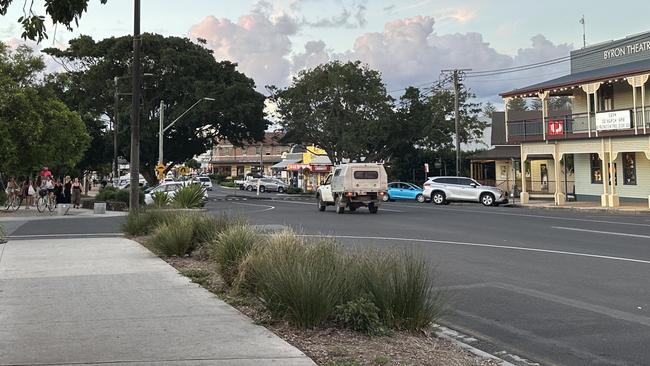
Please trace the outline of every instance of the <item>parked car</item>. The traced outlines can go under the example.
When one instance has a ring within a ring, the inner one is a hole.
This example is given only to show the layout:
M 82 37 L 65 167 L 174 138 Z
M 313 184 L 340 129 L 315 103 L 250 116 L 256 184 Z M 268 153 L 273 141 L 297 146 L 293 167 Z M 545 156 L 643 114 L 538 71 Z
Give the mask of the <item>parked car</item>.
M 200 184 L 209 191 L 211 191 L 213 190 L 213 186 L 212 182 L 210 178 L 206 176 L 197 176 L 193 181 L 199 184 Z
M 402 182 L 393 182 L 388 184 L 388 189 L 387 194 L 383 196 L 384 202 L 388 201 L 401 200 L 414 200 L 421 203 L 425 202 L 426 198 L 423 193 L 423 189 L 414 184 L 410 183 Z
M 259 182 L 259 188 L 260 192 L 275 191 L 279 193 L 282 193 L 286 191 L 289 185 L 279 179 L 273 178 L 262 178 L 260 179 L 256 179 L 250 180 L 245 182 L 245 189 L 248 191 L 253 191 L 257 190 L 258 180 Z
M 508 203 L 508 196 L 506 192 L 496 187 L 482 185 L 470 178 L 462 177 L 434 177 L 429 179 L 424 184 L 424 196 L 430 199 L 433 203 L 438 205 L 447 204 L 450 202 L 479 202 L 486 206 L 496 206 L 500 204 Z
M 164 182 L 159 185 L 153 188 L 151 188 L 145 191 L 145 204 L 150 206 L 154 202 L 152 197 L 154 192 L 164 192 L 170 200 L 175 197 L 177 191 L 183 187 L 187 185 L 193 183 L 187 182 Z M 207 200 L 208 198 L 207 190 L 204 190 L 204 200 Z
M 387 189 L 387 177 L 385 169 L 382 164 L 372 163 L 351 163 L 349 164 L 342 164 L 334 167 L 334 173 L 329 175 L 323 184 L 318 187 L 316 196 L 318 211 L 325 211 L 327 206 L 334 206 L 338 214 L 343 214 L 346 207 L 352 212 L 356 211 L 360 207 L 368 207 L 370 214 L 377 214 L 379 206 Z

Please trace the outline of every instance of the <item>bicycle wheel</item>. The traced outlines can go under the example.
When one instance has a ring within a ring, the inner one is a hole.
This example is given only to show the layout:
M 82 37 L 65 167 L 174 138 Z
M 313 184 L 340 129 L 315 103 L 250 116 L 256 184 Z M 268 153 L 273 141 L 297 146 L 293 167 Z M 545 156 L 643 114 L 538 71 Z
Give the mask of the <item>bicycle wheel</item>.
M 20 207 L 22 204 L 22 202 L 23 198 L 18 196 L 14 196 L 13 203 L 13 207 L 11 208 L 13 211 L 17 211 Z
M 37 208 L 38 212 L 44 212 L 45 209 L 47 205 L 47 198 L 45 197 L 39 197 L 37 200 Z
M 57 204 L 56 197 L 52 197 L 48 200 L 48 204 L 47 206 L 50 212 L 54 211 L 56 204 Z
M 7 197 L 7 201 L 6 199 L 4 210 L 7 211 L 8 211 L 13 208 L 13 197 L 9 196 L 11 197 Z

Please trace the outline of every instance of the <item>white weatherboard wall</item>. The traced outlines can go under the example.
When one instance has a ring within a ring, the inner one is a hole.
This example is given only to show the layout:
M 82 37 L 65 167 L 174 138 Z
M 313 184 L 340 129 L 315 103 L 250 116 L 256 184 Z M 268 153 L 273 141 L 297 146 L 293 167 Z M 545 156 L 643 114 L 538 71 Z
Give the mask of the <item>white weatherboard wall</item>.
M 647 159 L 644 153 L 636 152 L 636 171 L 637 185 L 623 185 L 623 172 L 622 153 L 620 153 L 615 161 L 617 170 L 618 184 L 616 187 L 617 192 L 621 198 L 626 198 L 647 199 L 650 194 L 650 160 Z M 591 171 L 589 154 L 575 154 L 574 160 L 575 164 L 575 178 L 576 194 L 581 195 L 589 195 L 599 197 L 603 192 L 603 183 L 591 184 Z
M 633 101 L 633 93 L 632 88 L 627 81 L 620 81 L 614 84 L 614 88 L 613 101 L 615 110 L 622 109 L 632 109 L 634 104 Z M 586 93 L 583 92 L 582 89 L 575 89 L 573 95 L 572 109 L 574 114 L 586 113 L 587 109 Z M 645 104 L 646 108 L 650 108 L 650 91 L 649 87 L 650 81 L 645 86 L 646 91 L 645 96 L 646 101 Z M 641 108 L 641 90 L 640 87 L 637 91 L 637 108 Z

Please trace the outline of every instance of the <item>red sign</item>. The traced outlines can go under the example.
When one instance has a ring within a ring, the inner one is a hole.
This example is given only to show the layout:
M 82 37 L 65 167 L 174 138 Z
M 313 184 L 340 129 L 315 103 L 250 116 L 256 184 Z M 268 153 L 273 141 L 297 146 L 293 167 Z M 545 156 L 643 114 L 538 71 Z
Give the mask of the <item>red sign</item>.
M 299 171 L 310 168 L 310 165 L 306 164 L 288 164 L 287 169 L 287 171 Z
M 327 165 L 311 165 L 311 167 L 310 167 L 312 172 L 329 172 L 331 166 Z
M 565 131 L 564 130 L 564 120 L 549 120 L 547 123 L 547 133 L 549 136 L 553 136 L 564 135 Z

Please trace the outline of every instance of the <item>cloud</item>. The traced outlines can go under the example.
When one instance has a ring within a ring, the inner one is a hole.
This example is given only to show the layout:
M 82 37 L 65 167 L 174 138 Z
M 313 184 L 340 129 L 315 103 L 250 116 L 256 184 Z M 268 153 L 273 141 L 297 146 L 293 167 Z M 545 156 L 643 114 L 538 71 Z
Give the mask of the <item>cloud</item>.
M 255 79 L 261 92 L 268 83 L 285 87 L 293 76 L 300 71 L 334 59 L 346 61 L 359 60 L 380 71 L 390 91 L 412 85 L 420 85 L 438 80 L 441 69 L 470 68 L 474 70 L 488 70 L 512 67 L 567 56 L 573 46 L 569 44 L 555 44 L 540 34 L 532 37 L 530 46 L 519 48 L 514 56 L 499 52 L 486 41 L 481 34 L 476 32 L 445 34 L 436 34 L 434 17 L 418 16 L 396 20 L 386 23 L 382 31 L 365 33 L 357 37 L 349 50 L 342 52 L 334 52 L 321 40 L 308 41 L 303 48 L 292 43 L 292 37 L 300 33 L 307 25 L 292 14 L 277 12 L 275 8 L 263 6 L 234 22 L 209 16 L 190 30 L 190 36 L 204 38 L 218 60 L 227 59 L 238 63 L 240 70 Z M 564 72 L 568 73 L 568 63 L 523 72 L 489 76 L 468 78 L 465 82 L 480 97 L 498 100 L 498 93 L 556 76 Z M 298 2 L 291 2 L 288 7 L 299 8 Z M 467 19 L 467 14 L 458 15 L 459 19 Z
M 44 48 L 50 47 L 46 45 L 41 44 L 37 44 L 36 42 L 28 40 L 29 41 L 13 37 L 3 40 L 2 42 L 9 47 L 10 50 L 14 50 L 20 46 L 25 45 L 29 47 L 33 50 L 34 54 L 42 57 L 45 65 L 44 73 L 50 73 L 63 72 L 64 68 L 58 63 L 56 61 L 53 57 L 48 55 L 41 52 L 40 51 Z M 59 43 L 54 43 L 51 47 L 55 47 L 61 49 L 65 49 L 66 45 Z

